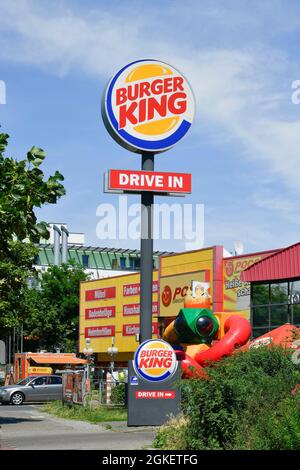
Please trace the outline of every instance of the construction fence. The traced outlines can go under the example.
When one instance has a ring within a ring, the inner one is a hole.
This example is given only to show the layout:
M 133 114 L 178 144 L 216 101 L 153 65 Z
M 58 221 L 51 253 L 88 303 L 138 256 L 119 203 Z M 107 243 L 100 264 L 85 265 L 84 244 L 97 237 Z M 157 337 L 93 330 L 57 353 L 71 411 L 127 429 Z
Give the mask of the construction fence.
M 121 407 L 126 406 L 127 400 L 127 390 L 128 370 L 125 368 L 113 368 L 115 369 L 96 367 L 91 367 L 91 394 L 92 400 L 102 405 Z
M 63 403 L 86 405 L 88 403 L 92 405 L 99 405 L 121 407 L 125 407 L 127 402 L 127 384 L 128 372 L 126 368 L 115 368 L 113 369 L 94 366 L 89 366 L 89 368 L 85 367 L 84 369 L 75 371 L 69 370 L 62 372 L 63 384 Z

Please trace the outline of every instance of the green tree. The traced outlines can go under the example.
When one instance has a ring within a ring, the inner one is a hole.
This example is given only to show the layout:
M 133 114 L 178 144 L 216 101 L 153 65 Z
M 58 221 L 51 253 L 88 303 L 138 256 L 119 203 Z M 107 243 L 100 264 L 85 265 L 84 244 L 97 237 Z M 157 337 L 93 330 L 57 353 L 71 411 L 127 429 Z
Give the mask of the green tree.
M 0 332 L 4 333 L 9 329 L 17 326 L 22 319 L 24 310 L 24 296 L 27 289 L 27 285 L 28 277 L 32 270 L 32 265 L 37 249 L 31 244 L 16 242 L 10 242 L 9 246 L 10 248 L 5 257 L 0 251 Z
M 2 253 L 10 252 L 10 242 L 14 239 L 21 241 L 27 239 L 33 243 L 39 243 L 41 237 L 48 238 L 49 234 L 46 222 L 41 222 L 37 223 L 37 219 L 33 209 L 48 203 L 56 203 L 58 199 L 65 194 L 65 190 L 61 182 L 64 178 L 57 170 L 54 175 L 45 180 L 43 172 L 40 167 L 47 154 L 40 148 L 33 147 L 28 151 L 26 159 L 18 161 L 13 158 L 4 157 L 4 155 L 8 142 L 9 135 L 5 134 L 0 134 L 0 235 L 0 249 Z
M 48 203 L 55 203 L 66 192 L 61 182 L 64 178 L 58 171 L 47 179 L 40 167 L 47 154 L 41 149 L 33 146 L 29 151 L 25 159 L 19 160 L 5 156 L 9 135 L 0 132 L 0 334 L 6 332 L 11 328 L 23 322 L 25 296 L 28 278 L 32 270 L 32 264 L 38 249 L 33 245 L 39 243 L 41 237 L 48 238 L 49 234 L 46 222 L 38 222 L 34 210 Z
M 42 276 L 40 286 L 38 290 L 34 289 L 28 291 L 26 299 L 26 310 L 27 314 L 24 324 L 24 333 L 31 338 L 38 337 L 38 346 L 52 350 L 57 346 L 68 352 L 77 351 L 78 341 L 79 309 L 79 292 L 80 282 L 88 279 L 88 275 L 86 274 L 81 266 L 71 263 L 70 265 L 64 264 L 60 266 L 53 266 Z

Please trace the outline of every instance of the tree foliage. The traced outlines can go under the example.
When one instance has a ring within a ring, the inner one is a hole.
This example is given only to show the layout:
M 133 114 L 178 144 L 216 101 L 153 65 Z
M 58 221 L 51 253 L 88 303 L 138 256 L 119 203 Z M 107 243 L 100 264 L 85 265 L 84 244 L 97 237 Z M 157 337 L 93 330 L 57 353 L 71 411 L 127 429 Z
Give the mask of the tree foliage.
M 40 167 L 46 156 L 45 152 L 41 148 L 33 147 L 28 151 L 26 159 L 18 161 L 15 159 L 4 155 L 8 142 L 9 135 L 5 134 L 0 134 L 0 251 L 5 254 L 9 249 L 10 241 L 15 238 L 20 241 L 27 239 L 33 243 L 39 243 L 41 237 L 48 238 L 49 234 L 47 228 L 46 222 L 38 222 L 33 208 L 39 208 L 43 205 L 49 203 L 56 203 L 59 197 L 65 194 L 65 190 L 63 186 L 60 182 L 65 178 L 57 171 L 46 180 L 44 174 Z
M 37 342 L 34 343 L 35 347 L 45 348 L 52 351 L 56 346 L 68 352 L 76 352 L 78 339 L 79 309 L 79 294 L 80 282 L 87 280 L 88 277 L 81 266 L 71 263 L 70 265 L 52 266 L 42 276 L 39 289 L 32 289 L 27 292 L 25 305 L 26 313 L 26 317 L 24 323 L 24 334 L 31 339 L 38 338 Z
M 61 182 L 64 178 L 58 171 L 47 179 L 40 167 L 46 156 L 45 152 L 40 148 L 32 147 L 27 154 L 26 159 L 20 160 L 5 156 L 9 135 L 0 132 L 0 333 L 23 322 L 24 318 L 24 305 L 28 278 L 32 270 L 33 261 L 38 251 L 34 244 L 39 243 L 41 237 L 48 238 L 49 234 L 46 222 L 38 222 L 34 210 L 48 203 L 55 203 L 66 192 Z
M 17 326 L 22 319 L 24 311 L 23 305 L 24 297 L 27 287 L 27 283 L 28 277 L 32 269 L 32 265 L 37 249 L 31 244 L 16 242 L 10 242 L 9 246 L 9 250 L 6 255 L 0 254 L 0 330 L 4 331 L 7 329 Z
M 207 370 L 208 374 L 208 380 L 195 380 L 183 381 L 182 387 L 183 395 L 183 416 L 182 425 L 179 429 L 171 423 L 158 432 L 155 442 L 156 446 L 167 449 L 174 449 L 173 444 L 176 440 L 177 449 L 206 450 L 246 449 L 250 450 L 269 449 L 300 449 L 300 391 L 294 392 L 300 382 L 300 375 L 299 366 L 292 362 L 289 351 L 277 346 L 253 349 L 244 353 L 238 353 L 215 364 Z

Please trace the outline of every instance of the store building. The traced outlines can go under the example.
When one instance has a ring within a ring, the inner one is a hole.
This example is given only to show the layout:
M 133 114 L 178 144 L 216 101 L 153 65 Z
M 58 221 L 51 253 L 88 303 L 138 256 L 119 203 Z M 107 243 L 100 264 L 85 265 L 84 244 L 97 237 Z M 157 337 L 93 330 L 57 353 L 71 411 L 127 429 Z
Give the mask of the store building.
M 254 337 L 260 336 L 273 329 L 286 323 L 290 323 L 300 327 L 300 242 L 284 249 L 277 251 L 268 257 L 258 261 L 244 271 L 241 277 L 243 281 L 251 284 L 250 301 L 250 315 Z
M 214 312 L 240 311 L 250 320 L 253 330 L 253 337 L 259 336 L 287 322 L 300 326 L 300 243 L 287 248 L 230 257 L 221 245 L 194 251 L 160 256 L 158 268 L 153 273 L 153 338 L 160 336 L 163 330 L 177 315 L 183 304 L 186 291 L 193 281 L 199 282 L 209 289 L 210 307 Z M 139 290 L 140 274 L 135 273 L 91 281 L 81 283 L 80 304 L 80 352 L 86 347 L 86 339 L 89 338 L 98 363 L 105 364 L 111 360 L 107 350 L 112 344 L 112 338 L 119 352 L 114 359 L 116 363 L 123 365 L 130 359 L 138 344 L 139 322 Z
M 140 274 L 136 273 L 93 281 L 82 282 L 80 292 L 80 352 L 84 350 L 87 338 L 91 340 L 91 347 L 97 356 L 97 362 L 104 364 L 111 360 L 108 351 L 112 344 L 112 338 L 114 338 L 114 344 L 118 349 L 118 354 L 114 359 L 119 364 L 125 364 L 130 359 L 138 344 L 139 338 L 140 304 Z M 223 304 L 222 269 L 223 247 L 213 247 L 207 249 L 159 257 L 159 268 L 153 271 L 153 302 L 152 306 L 153 324 L 153 338 L 157 337 L 165 326 L 176 316 L 179 310 L 183 306 L 184 296 L 192 280 L 204 282 L 210 287 L 211 304 L 217 309 L 221 309 Z
M 153 338 L 161 335 L 162 331 L 177 315 L 183 305 L 185 293 L 193 281 L 202 283 L 209 293 L 211 309 L 215 312 L 241 311 L 250 319 L 251 305 L 251 287 L 250 283 L 241 279 L 242 272 L 250 266 L 274 253 L 270 251 L 231 257 L 222 246 L 214 246 L 205 249 L 175 254 L 166 254 L 159 257 L 158 269 L 153 270 Z M 119 352 L 114 359 L 118 364 L 124 364 L 130 359 L 138 344 L 140 306 L 139 289 L 140 273 L 128 274 L 90 281 L 81 283 L 80 296 L 80 328 L 79 337 L 80 353 L 85 349 L 87 338 L 96 356 L 96 362 L 105 364 L 111 361 L 108 351 L 113 341 Z

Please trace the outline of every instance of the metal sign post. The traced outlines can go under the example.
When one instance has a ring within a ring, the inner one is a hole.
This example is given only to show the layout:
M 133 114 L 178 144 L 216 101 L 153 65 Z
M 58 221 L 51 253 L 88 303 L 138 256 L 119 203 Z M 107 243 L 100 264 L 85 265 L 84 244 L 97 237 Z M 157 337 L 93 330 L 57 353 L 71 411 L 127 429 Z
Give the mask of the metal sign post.
M 180 380 L 181 374 L 181 368 L 179 364 L 174 350 L 170 344 L 160 339 L 154 340 L 148 339 L 139 346 L 135 353 L 133 360 L 128 362 L 128 426 L 153 425 L 160 425 L 167 421 L 170 415 L 176 415 L 180 412 L 181 393 L 176 383 Z
M 140 343 L 152 338 L 152 295 L 153 273 L 153 239 L 152 226 L 154 194 L 148 191 L 141 192 L 141 254 L 140 277 Z M 150 153 L 144 152 L 142 155 L 142 171 L 154 171 L 154 153 Z
M 181 367 L 179 363 L 175 374 L 166 381 L 162 382 L 152 382 L 143 380 L 138 378 L 134 369 L 132 361 L 128 361 L 128 407 L 127 426 L 158 426 L 164 424 L 168 420 L 171 415 L 176 415 L 180 412 L 181 406 L 181 391 L 177 385 L 181 377 Z

